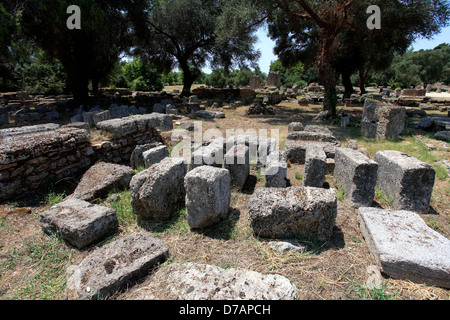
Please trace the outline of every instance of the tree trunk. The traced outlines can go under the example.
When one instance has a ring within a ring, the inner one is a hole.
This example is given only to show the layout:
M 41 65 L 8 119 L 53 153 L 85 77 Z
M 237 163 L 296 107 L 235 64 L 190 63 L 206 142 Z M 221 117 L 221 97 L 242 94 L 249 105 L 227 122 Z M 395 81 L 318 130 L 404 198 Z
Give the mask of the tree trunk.
M 197 77 L 195 73 L 190 69 L 188 63 L 186 62 L 180 62 L 180 67 L 183 72 L 183 89 L 181 95 L 181 96 L 185 96 L 187 97 L 191 95 L 191 88 Z
M 89 104 L 89 97 L 88 82 L 88 78 L 84 79 L 80 77 L 76 77 L 71 79 L 71 86 L 74 99 L 77 105 L 83 105 L 85 106 Z
M 365 87 L 365 83 L 366 83 L 369 71 L 369 69 L 365 70 L 364 71 L 364 67 L 360 67 L 359 70 L 359 81 L 360 93 L 361 95 L 366 93 Z
M 328 33 L 325 29 L 322 41 L 322 46 L 318 64 L 319 74 L 323 87 L 324 85 L 325 92 L 323 106 L 324 111 L 331 112 L 331 117 L 336 118 L 337 95 L 336 90 L 336 83 L 337 83 L 334 69 L 332 67 L 331 63 L 332 51 L 331 47 L 335 38 Z
M 345 88 L 345 91 L 343 97 L 344 102 L 346 100 L 344 99 L 349 99 L 354 92 L 353 87 L 353 85 L 351 81 L 351 73 L 347 71 L 343 71 L 342 74 L 342 78 L 343 84 Z

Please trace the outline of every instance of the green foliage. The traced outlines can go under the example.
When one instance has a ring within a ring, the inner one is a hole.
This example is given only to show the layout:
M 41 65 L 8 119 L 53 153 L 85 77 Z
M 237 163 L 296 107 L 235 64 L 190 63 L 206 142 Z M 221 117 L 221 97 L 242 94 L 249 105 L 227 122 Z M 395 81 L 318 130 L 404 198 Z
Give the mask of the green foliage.
M 158 71 L 167 73 L 176 67 L 183 72 L 183 95 L 189 94 L 192 85 L 202 74 L 200 70 L 208 63 L 214 69 L 222 67 L 228 71 L 236 66 L 242 69 L 251 64 L 260 56 L 253 47 L 257 37 L 252 36 L 256 30 L 256 26 L 251 26 L 249 22 L 251 16 L 238 9 L 244 6 L 240 1 L 170 0 L 161 1 L 149 1 L 148 15 L 140 17 L 136 22 L 140 31 L 139 35 L 140 43 L 136 48 L 135 52 L 145 57 L 158 67 Z
M 211 86 L 218 88 L 223 88 L 229 85 L 232 85 L 236 87 L 244 87 L 249 85 L 250 79 L 253 76 L 261 76 L 260 70 L 256 69 L 254 71 L 246 69 L 238 70 L 233 70 L 230 72 L 226 72 L 226 70 L 222 68 L 219 68 L 212 71 L 211 74 L 204 76 L 205 82 L 206 85 Z
M 303 62 L 297 62 L 294 66 L 290 67 L 284 67 L 279 59 L 275 61 L 270 64 L 270 71 L 279 71 L 280 73 L 281 82 L 284 86 L 289 87 L 293 87 L 291 86 L 297 85 L 301 87 L 306 87 L 308 83 L 307 81 L 309 80 L 305 73 L 304 66 Z
M 164 87 L 161 74 L 160 74 L 138 59 L 133 59 L 132 61 L 127 63 L 122 67 L 123 75 L 129 84 L 130 90 L 143 91 L 160 91 Z

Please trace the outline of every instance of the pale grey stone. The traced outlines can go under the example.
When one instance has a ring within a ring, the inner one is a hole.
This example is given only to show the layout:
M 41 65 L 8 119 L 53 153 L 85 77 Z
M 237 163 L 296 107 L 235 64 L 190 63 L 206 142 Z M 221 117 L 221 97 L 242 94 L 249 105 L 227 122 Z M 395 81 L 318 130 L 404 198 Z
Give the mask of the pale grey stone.
M 135 173 L 133 169 L 127 166 L 103 162 L 99 162 L 92 166 L 83 176 L 73 194 L 73 197 L 86 201 L 90 201 L 107 197 L 109 192 L 115 189 L 119 190 L 123 190 L 127 188 L 132 178 Z
M 151 269 L 160 263 L 164 262 L 169 256 L 169 250 L 163 241 L 152 237 L 146 233 L 135 233 L 115 241 L 94 251 L 85 258 L 76 269 L 72 277 L 77 293 L 82 300 L 104 299 L 133 282 L 147 275 Z
M 252 228 L 255 234 L 262 237 L 275 238 L 308 237 L 322 241 L 326 241 L 331 237 L 337 214 L 337 194 L 335 189 L 326 189 L 307 187 L 290 187 L 286 188 L 260 188 L 253 194 L 249 202 L 249 217 Z
M 189 226 L 193 229 L 205 227 L 226 218 L 228 214 L 231 195 L 231 177 L 229 171 L 225 169 L 216 168 L 211 166 L 202 166 L 196 168 L 188 173 L 185 177 L 184 184 L 186 191 L 186 215 Z
M 272 274 L 264 275 L 254 271 L 239 269 L 223 269 L 216 266 L 189 262 L 182 264 L 174 263 L 158 270 L 147 285 L 140 288 L 132 294 L 131 300 L 191 300 L 195 301 L 200 300 L 295 300 L 297 291 L 296 286 L 283 276 L 276 274 Z
M 397 140 L 404 128 L 406 117 L 406 110 L 404 106 L 386 105 L 381 105 L 366 98 L 363 113 L 361 127 L 362 136 L 369 138 L 382 139 L 388 139 Z
M 326 163 L 327 158 L 324 150 L 320 146 L 310 145 L 306 147 L 306 156 L 303 180 L 303 186 L 311 187 L 315 187 L 322 188 L 324 183 L 326 171 L 327 161 Z
M 268 155 L 265 163 L 262 169 L 262 173 L 265 177 L 265 188 L 285 188 L 287 185 L 287 163 L 281 154 L 277 152 L 273 152 Z
M 288 252 L 300 253 L 305 253 L 307 250 L 306 246 L 300 245 L 293 241 L 271 241 L 269 244 L 273 250 L 281 254 Z
M 396 279 L 405 279 L 415 282 L 435 286 L 450 288 L 450 241 L 446 238 L 426 225 L 422 218 L 417 214 L 409 211 L 381 209 L 362 207 L 358 211 L 358 218 L 361 230 L 372 257 L 384 273 Z
M 395 209 L 401 209 L 413 211 L 420 213 L 427 213 L 430 208 L 430 202 L 435 180 L 435 171 L 434 167 L 413 157 L 401 152 L 393 150 L 384 150 L 376 153 L 374 159 L 378 164 L 378 175 L 377 186 L 384 192 L 388 199 L 392 200 L 391 206 Z
M 131 204 L 135 214 L 144 218 L 162 220 L 170 218 L 175 211 L 181 206 L 185 198 L 184 178 L 186 174 L 187 170 L 186 162 L 181 158 L 174 158 L 166 157 L 160 162 L 153 165 L 147 169 L 135 175 L 130 182 L 131 198 L 132 196 Z
M 288 132 L 303 131 L 305 129 L 302 123 L 300 122 L 293 122 L 288 125 Z
M 346 148 L 336 148 L 334 178 L 339 189 L 343 189 L 345 194 L 345 198 L 355 206 L 370 206 L 373 201 L 375 193 L 375 187 L 377 179 L 378 164 L 358 151 Z
M 166 145 L 160 145 L 145 151 L 144 151 L 142 155 L 143 157 L 145 168 L 149 168 L 150 167 L 154 164 L 158 163 L 164 159 L 164 158 L 169 157 L 169 151 Z
M 244 145 L 237 145 L 239 146 L 234 146 L 226 153 L 225 160 L 224 168 L 228 170 L 230 174 L 231 178 L 231 184 L 237 188 L 242 189 L 249 175 L 250 171 L 250 167 L 249 148 Z
M 118 227 L 116 213 L 113 209 L 102 206 L 91 204 L 85 201 L 74 198 L 70 198 L 45 211 L 40 214 L 40 223 L 44 232 L 48 234 L 59 234 L 61 238 L 79 249 L 83 248 L 103 239 L 106 236 L 116 231 Z
M 158 142 L 154 142 L 149 144 L 141 145 L 137 145 L 133 151 L 130 157 L 130 166 L 135 169 L 139 167 L 143 167 L 145 166 L 145 162 L 143 157 L 143 153 L 149 150 L 162 145 L 162 143 Z

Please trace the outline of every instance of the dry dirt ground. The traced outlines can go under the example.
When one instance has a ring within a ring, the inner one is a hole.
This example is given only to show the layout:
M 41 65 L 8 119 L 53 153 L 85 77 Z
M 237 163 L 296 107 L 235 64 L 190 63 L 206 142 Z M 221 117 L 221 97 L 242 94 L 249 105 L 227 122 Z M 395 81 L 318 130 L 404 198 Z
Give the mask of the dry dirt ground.
M 265 274 L 272 273 L 280 274 L 291 280 L 298 288 L 297 298 L 301 300 L 386 299 L 421 300 L 450 299 L 450 290 L 415 283 L 405 280 L 394 280 L 383 274 L 381 289 L 368 289 L 366 283 L 370 276 L 368 268 L 374 264 L 359 228 L 356 211 L 346 201 L 339 199 L 337 219 L 332 238 L 324 243 L 311 242 L 305 239 L 293 239 L 309 248 L 306 253 L 277 253 L 270 248 L 270 240 L 259 238 L 253 234 L 248 219 L 247 203 L 255 189 L 264 186 L 264 179 L 253 169 L 243 192 L 233 191 L 229 219 L 198 232 L 190 231 L 183 214 L 166 223 L 161 224 L 138 220 L 132 214 L 119 220 L 119 233 L 99 244 L 81 252 L 69 247 L 60 240 L 43 235 L 39 225 L 39 213 L 50 204 L 38 204 L 7 203 L 0 206 L 0 299 L 76 299 L 76 295 L 65 289 L 68 276 L 67 268 L 80 262 L 91 251 L 118 237 L 137 231 L 147 231 L 165 241 L 169 248 L 171 256 L 165 264 L 176 262 L 191 262 L 211 264 L 226 268 L 240 268 L 254 270 Z M 221 130 L 225 135 L 226 129 L 279 129 L 281 150 L 287 135 L 287 125 L 291 122 L 300 121 L 307 125 L 320 110 L 320 106 L 299 107 L 293 103 L 283 103 L 275 107 L 275 116 L 248 116 L 246 106 L 233 110 L 225 110 L 226 118 L 203 121 L 203 131 L 211 128 Z M 340 128 L 330 123 L 317 123 L 329 127 L 341 141 L 344 147 L 350 138 L 356 138 L 360 144 L 368 149 L 371 156 L 378 150 L 411 144 L 410 148 L 431 157 L 434 166 L 436 160 L 450 159 L 448 146 L 432 139 L 426 134 L 409 130 L 400 143 L 378 142 L 360 139 L 358 128 Z M 448 238 L 450 234 L 449 177 L 443 173 L 436 181 L 432 201 L 432 213 L 422 215 L 427 224 Z M 148 277 L 131 287 L 115 295 L 110 299 L 133 299 L 135 290 L 146 285 L 152 278 L 152 272 Z M 302 165 L 289 165 L 288 175 L 291 185 L 301 185 Z M 389 207 L 388 203 L 378 196 L 374 205 Z M 346 111 L 358 116 L 361 112 L 361 107 L 354 107 Z M 332 176 L 327 176 L 327 182 L 334 187 Z M 121 197 L 127 202 L 126 193 L 121 193 Z M 429 147 L 423 152 L 424 143 Z M 111 205 L 106 200 L 103 205 Z

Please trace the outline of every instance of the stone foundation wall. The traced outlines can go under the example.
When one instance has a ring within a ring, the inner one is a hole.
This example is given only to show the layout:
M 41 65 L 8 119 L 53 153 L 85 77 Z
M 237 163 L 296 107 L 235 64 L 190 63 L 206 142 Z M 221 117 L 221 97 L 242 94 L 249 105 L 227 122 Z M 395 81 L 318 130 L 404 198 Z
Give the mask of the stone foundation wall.
M 94 153 L 89 141 L 90 137 L 87 130 L 72 128 L 58 128 L 57 130 L 29 132 L 24 131 L 20 134 L 7 135 L 0 133 L 1 138 L 0 151 L 0 200 L 6 200 L 24 191 L 35 190 L 42 186 L 51 179 L 59 180 L 65 177 L 75 176 L 83 173 L 91 164 L 91 160 L 90 156 Z
M 69 126 L 61 127 L 56 124 L 48 124 L 0 130 L 0 201 L 4 201 L 14 197 L 25 191 L 32 191 L 40 188 L 52 181 L 57 181 L 67 177 L 79 178 L 94 164 L 99 161 L 109 162 L 129 165 L 131 154 L 137 145 L 163 141 L 159 131 L 169 130 L 173 128 L 172 117 L 167 115 L 149 114 L 145 115 L 105 121 L 96 125 L 102 130 L 109 139 L 99 144 L 92 145 L 89 130 Z

